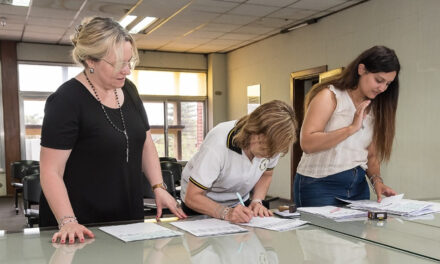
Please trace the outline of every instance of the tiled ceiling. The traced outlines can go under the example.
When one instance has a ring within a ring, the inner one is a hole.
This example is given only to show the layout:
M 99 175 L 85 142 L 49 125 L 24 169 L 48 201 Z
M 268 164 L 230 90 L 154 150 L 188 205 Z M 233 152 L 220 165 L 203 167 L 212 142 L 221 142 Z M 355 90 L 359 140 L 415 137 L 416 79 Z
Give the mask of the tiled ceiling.
M 0 39 L 39 43 L 62 44 L 70 45 L 70 35 L 74 33 L 75 26 L 79 24 L 83 18 L 90 16 L 99 16 L 112 17 L 119 20 L 127 14 L 134 15 L 139 17 L 152 16 L 160 18 L 140 34 L 134 35 L 139 49 L 149 50 L 200 53 L 227 52 L 279 33 L 284 29 L 297 25 L 315 18 L 321 18 L 365 1 L 365 0 L 41 0 L 31 0 L 30 7 L 13 6 L 9 4 L 12 0 L 0 0 Z

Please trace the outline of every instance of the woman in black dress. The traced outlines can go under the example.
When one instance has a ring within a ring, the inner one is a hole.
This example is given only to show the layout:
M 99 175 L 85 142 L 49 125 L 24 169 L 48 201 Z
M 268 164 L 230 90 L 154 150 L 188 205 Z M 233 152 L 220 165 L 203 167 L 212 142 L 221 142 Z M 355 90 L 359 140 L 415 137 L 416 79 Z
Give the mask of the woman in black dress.
M 53 243 L 59 239 L 61 243 L 74 243 L 76 236 L 82 243 L 85 235 L 93 238 L 93 233 L 81 224 L 143 219 L 143 206 L 142 173 L 144 173 L 153 187 L 158 208 L 158 218 L 165 206 L 180 218 L 186 217 L 174 198 L 167 192 L 163 184 L 157 151 L 152 139 L 146 114 L 136 89 L 132 83 L 126 79 L 138 58 L 137 50 L 133 39 L 119 23 L 109 18 L 96 18 L 84 20 L 72 38 L 74 48 L 72 53 L 74 60 L 84 66 L 84 71 L 62 85 L 47 99 L 42 131 L 40 164 L 41 170 L 41 183 L 44 195 L 40 204 L 40 226 L 54 226 L 58 224 L 60 230 L 53 237 Z

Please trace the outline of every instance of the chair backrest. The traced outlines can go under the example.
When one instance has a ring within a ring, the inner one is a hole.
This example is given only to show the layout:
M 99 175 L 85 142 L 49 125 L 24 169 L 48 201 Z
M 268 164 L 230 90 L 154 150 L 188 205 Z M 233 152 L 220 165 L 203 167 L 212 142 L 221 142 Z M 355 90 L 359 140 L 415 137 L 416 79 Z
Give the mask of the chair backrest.
M 175 184 L 180 185 L 181 176 L 182 172 L 182 167 L 179 163 L 171 161 L 164 161 L 160 162 L 162 172 L 164 170 L 168 170 L 172 172 L 175 182 Z
M 31 175 L 25 176 L 23 179 L 23 198 L 25 205 L 32 204 L 38 204 L 40 199 L 41 191 L 42 191 L 40 183 L 40 175 L 38 174 L 33 174 Z
M 170 161 L 177 162 L 177 159 L 173 157 L 159 157 L 159 160 L 160 162 L 165 161 Z
M 11 163 L 11 177 L 14 179 L 21 180 L 26 176 L 35 173 L 35 169 L 38 165 L 38 172 L 39 170 L 39 161 L 27 160 L 20 160 L 22 161 L 18 161 Z
M 167 185 L 167 191 L 175 198 L 177 198 L 176 190 L 175 185 L 175 181 L 174 176 L 172 171 L 168 170 L 162 170 L 162 175 L 164 183 Z

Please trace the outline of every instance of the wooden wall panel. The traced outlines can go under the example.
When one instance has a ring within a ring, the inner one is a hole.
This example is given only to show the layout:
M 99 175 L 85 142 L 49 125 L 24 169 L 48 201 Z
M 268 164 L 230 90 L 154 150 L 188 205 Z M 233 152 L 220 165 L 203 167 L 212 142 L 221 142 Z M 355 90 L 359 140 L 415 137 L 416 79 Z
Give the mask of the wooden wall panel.
M 5 157 L 6 180 L 7 186 L 7 194 L 9 195 L 13 194 L 13 189 L 11 186 L 11 178 L 10 163 L 21 159 L 20 146 L 20 134 L 19 111 L 18 80 L 18 74 L 17 55 L 16 42 L 12 41 L 4 41 L 0 41 L 0 59 L 2 66 L 1 71 L 3 107 L 4 121 Z

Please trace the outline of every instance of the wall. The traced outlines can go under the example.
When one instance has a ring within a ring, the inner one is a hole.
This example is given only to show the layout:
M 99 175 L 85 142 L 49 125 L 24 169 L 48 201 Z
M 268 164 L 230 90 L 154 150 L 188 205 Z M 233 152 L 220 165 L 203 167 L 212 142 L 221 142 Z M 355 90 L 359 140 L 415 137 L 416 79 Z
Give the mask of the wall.
M 399 57 L 402 67 L 400 78 L 401 87 L 397 117 L 397 129 L 394 148 L 390 163 L 382 165 L 382 174 L 387 184 L 408 197 L 417 199 L 439 197 L 440 179 L 437 174 L 437 163 L 440 156 L 440 138 L 438 134 L 440 119 L 438 101 L 440 90 L 437 86 L 440 82 L 440 35 L 438 31 L 440 4 L 437 0 L 372 0 L 318 21 L 318 23 L 270 38 L 228 54 L 227 68 L 228 82 L 228 119 L 234 119 L 246 114 L 246 85 L 261 83 L 262 102 L 279 99 L 289 102 L 290 93 L 289 76 L 291 72 L 297 71 L 327 64 L 329 70 L 346 65 L 362 51 L 374 45 L 385 45 L 394 49 Z M 290 199 L 290 155 L 287 155 L 276 168 L 269 194 Z

